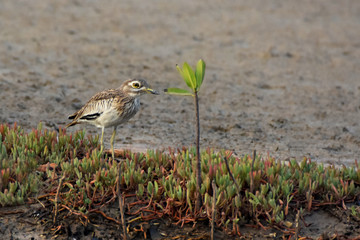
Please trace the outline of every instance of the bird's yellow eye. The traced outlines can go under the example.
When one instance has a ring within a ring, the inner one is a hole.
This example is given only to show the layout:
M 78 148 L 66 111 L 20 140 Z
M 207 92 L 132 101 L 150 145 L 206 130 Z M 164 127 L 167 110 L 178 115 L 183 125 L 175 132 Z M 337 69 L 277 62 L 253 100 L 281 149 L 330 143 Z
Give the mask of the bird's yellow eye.
M 131 85 L 135 88 L 139 88 L 140 86 L 141 85 L 137 82 L 135 82 Z

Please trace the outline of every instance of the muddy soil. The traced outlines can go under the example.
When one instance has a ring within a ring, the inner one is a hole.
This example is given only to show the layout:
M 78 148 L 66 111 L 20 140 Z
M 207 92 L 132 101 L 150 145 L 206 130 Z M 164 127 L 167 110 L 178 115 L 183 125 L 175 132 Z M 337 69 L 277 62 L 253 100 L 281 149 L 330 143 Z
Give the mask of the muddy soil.
M 99 215 L 95 216 L 90 216 L 91 222 L 86 225 L 82 224 L 77 218 L 64 215 L 66 220 L 61 220 L 55 227 L 52 223 L 52 217 L 48 210 L 40 204 L 34 204 L 27 206 L 21 206 L 17 208 L 12 207 L 0 209 L 0 236 L 4 239 L 48 239 L 52 238 L 61 239 L 121 239 L 122 229 L 116 224 L 103 218 Z M 299 236 L 308 239 L 360 239 L 360 227 L 359 222 L 354 220 L 349 213 L 339 209 L 331 207 L 309 213 L 305 213 L 303 219 L 299 221 Z M 195 227 L 191 224 L 185 224 L 184 226 L 176 225 L 169 219 L 164 218 L 146 222 L 135 221 L 135 223 L 128 224 L 128 237 L 133 240 L 150 239 L 152 240 L 169 239 L 193 240 L 198 239 L 210 239 L 210 231 L 209 222 L 198 222 Z M 247 222 L 239 230 L 242 236 L 235 236 L 231 234 L 231 228 L 227 231 L 217 228 L 214 233 L 215 239 L 287 239 L 294 235 L 285 232 L 270 228 L 265 230 L 260 228 L 253 223 Z M 118 214 L 118 205 L 114 204 L 105 211 L 108 216 L 116 218 Z M 287 219 L 295 222 L 294 216 Z M 61 230 L 57 230 L 57 226 L 61 226 Z M 128 219 L 132 216 L 126 216 Z
M 268 154 L 282 160 L 293 158 L 301 160 L 304 156 L 327 163 L 351 165 L 360 155 L 360 128 L 359 124 L 360 104 L 360 3 L 356 0 L 348 0 L 288 1 L 179 1 L 78 1 L 59 1 L 23 1 L 0 1 L 0 123 L 11 123 L 17 122 L 26 129 L 34 129 L 41 120 L 47 128 L 53 129 L 68 123 L 67 116 L 77 110 L 95 93 L 101 90 L 118 87 L 126 79 L 136 77 L 146 78 L 154 89 L 161 90 L 170 87 L 185 87 L 174 65 L 188 61 L 192 66 L 200 57 L 207 62 L 206 76 L 200 94 L 201 138 L 203 147 L 224 148 L 234 150 L 238 155 L 249 154 L 254 149 L 263 154 Z M 163 95 L 157 96 L 143 96 L 141 111 L 118 131 L 115 147 L 135 149 L 177 147 L 194 144 L 194 115 L 192 109 L 192 99 L 173 96 Z M 68 131 L 86 129 L 87 133 L 96 134 L 100 131 L 92 126 L 77 126 Z M 105 142 L 109 145 L 110 133 L 108 129 Z

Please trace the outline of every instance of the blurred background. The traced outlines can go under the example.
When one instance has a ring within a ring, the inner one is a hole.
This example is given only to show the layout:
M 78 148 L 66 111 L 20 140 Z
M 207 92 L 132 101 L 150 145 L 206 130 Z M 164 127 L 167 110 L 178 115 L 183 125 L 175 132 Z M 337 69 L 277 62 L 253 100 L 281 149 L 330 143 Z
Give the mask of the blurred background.
M 46 128 L 53 129 L 68 124 L 67 116 L 80 108 L 95 93 L 106 89 L 119 87 L 124 80 L 135 77 L 146 78 L 154 89 L 161 91 L 169 87 L 186 87 L 174 66 L 185 61 L 194 66 L 201 57 L 207 64 L 205 79 L 200 94 L 201 143 L 203 148 L 209 147 L 234 150 L 238 155 L 251 154 L 254 149 L 265 155 L 269 154 L 281 160 L 293 158 L 300 160 L 305 156 L 314 160 L 338 164 L 352 164 L 360 155 L 360 128 L 359 123 L 360 101 L 360 2 L 356 0 L 280 1 L 234 1 L 171 1 L 167 0 L 145 1 L 62 1 L 25 0 L 21 1 L 0 1 L 0 122 L 12 124 L 16 122 L 27 130 L 35 128 L 41 120 Z M 118 129 L 115 147 L 136 149 L 177 147 L 194 145 L 194 116 L 192 98 L 163 95 L 157 96 L 150 95 L 142 97 L 142 109 L 133 119 Z M 67 132 L 85 129 L 90 134 L 99 134 L 100 130 L 92 126 L 78 125 Z M 105 137 L 108 147 L 111 129 Z

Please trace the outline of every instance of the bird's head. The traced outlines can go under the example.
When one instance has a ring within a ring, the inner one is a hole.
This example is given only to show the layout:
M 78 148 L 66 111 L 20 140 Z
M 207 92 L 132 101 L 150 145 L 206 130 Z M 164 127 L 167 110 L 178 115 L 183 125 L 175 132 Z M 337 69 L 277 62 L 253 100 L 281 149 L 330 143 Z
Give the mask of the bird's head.
M 146 80 L 142 79 L 131 79 L 126 81 L 125 81 L 120 88 L 125 93 L 133 97 L 137 97 L 146 93 L 149 93 L 158 95 L 159 93 L 156 91 L 150 88 L 149 85 Z

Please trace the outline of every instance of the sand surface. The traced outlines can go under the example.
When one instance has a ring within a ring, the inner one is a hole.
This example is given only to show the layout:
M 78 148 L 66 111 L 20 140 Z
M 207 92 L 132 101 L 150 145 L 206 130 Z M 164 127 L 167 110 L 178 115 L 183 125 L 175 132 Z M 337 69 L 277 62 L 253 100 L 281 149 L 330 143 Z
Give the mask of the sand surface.
M 269 154 L 282 160 L 293 158 L 300 160 L 305 156 L 317 161 L 350 165 L 360 156 L 360 2 L 356 0 L 282 1 L 170 1 L 166 0 L 150 1 L 60 1 L 25 0 L 21 1 L 0 1 L 0 123 L 11 123 L 17 122 L 27 130 L 34 129 L 41 120 L 49 130 L 68 123 L 67 116 L 77 110 L 95 93 L 101 90 L 118 87 L 127 78 L 140 77 L 147 79 L 154 89 L 161 90 L 170 87 L 186 87 L 174 66 L 187 61 L 194 66 L 198 59 L 203 58 L 207 64 L 206 75 L 200 94 L 202 147 L 233 149 L 238 154 L 251 154 L 254 149 L 263 154 Z M 118 131 L 115 147 L 148 148 L 180 147 L 194 144 L 194 118 L 192 98 L 163 95 L 142 97 L 142 110 Z M 73 131 L 85 128 L 88 134 L 97 134 L 101 131 L 95 127 L 81 125 L 68 130 Z M 108 147 L 111 132 L 110 128 L 105 138 Z

